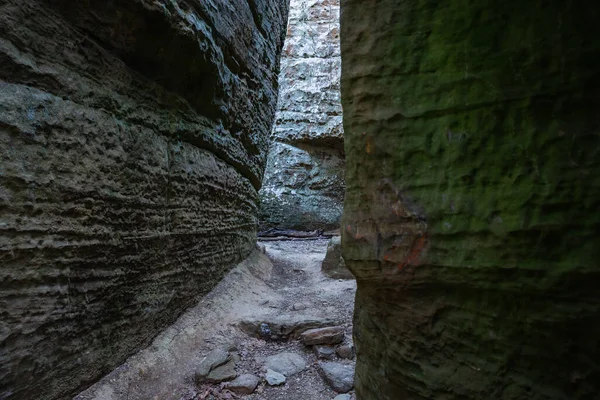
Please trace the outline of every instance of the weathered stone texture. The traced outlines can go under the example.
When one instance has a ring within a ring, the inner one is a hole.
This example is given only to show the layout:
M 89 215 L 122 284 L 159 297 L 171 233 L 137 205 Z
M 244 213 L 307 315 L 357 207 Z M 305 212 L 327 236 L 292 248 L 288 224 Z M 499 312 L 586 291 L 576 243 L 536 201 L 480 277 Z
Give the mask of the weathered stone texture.
M 359 399 L 395 400 L 400 399 L 593 399 L 600 393 L 600 273 L 598 235 L 600 228 L 600 39 L 599 9 L 593 1 L 576 3 L 561 1 L 377 1 L 343 0 L 341 18 L 342 56 L 342 96 L 347 163 L 345 208 L 342 227 L 343 257 L 358 280 L 354 332 L 357 350 L 356 389 Z
M 341 240 L 340 236 L 334 236 L 329 240 L 325 257 L 321 265 L 321 271 L 328 276 L 335 279 L 355 279 L 351 272 L 347 269 L 342 255 Z
M 278 228 L 305 230 L 338 228 L 341 215 L 344 189 L 344 169 L 342 114 L 340 90 L 339 0 L 292 0 L 286 40 L 282 57 L 279 81 L 280 91 L 276 119 L 272 134 L 273 141 L 268 157 L 268 162 L 260 196 L 261 200 L 260 215 L 261 229 Z
M 279 58 L 288 14 L 285 0 L 255 0 L 247 2 L 148 0 L 76 2 L 61 0 L 0 1 L 0 399 L 61 399 L 89 384 L 146 343 L 161 329 L 212 287 L 230 267 L 248 255 L 255 245 L 258 196 L 275 109 Z

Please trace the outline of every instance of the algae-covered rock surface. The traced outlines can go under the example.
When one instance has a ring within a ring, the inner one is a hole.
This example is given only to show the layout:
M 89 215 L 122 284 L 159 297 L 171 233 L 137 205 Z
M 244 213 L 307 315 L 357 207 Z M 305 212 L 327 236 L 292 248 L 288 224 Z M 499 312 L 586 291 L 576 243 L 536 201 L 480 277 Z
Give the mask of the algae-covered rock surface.
M 288 6 L 285 0 L 254 0 L 246 2 L 151 0 L 110 1 L 8 0 L 0 4 L 0 399 L 63 399 L 99 378 L 145 344 L 220 280 L 229 268 L 249 255 L 256 242 L 258 199 L 276 104 L 280 53 L 284 40 Z
M 600 250 L 597 233 L 600 229 L 600 40 L 599 7 L 592 1 L 577 3 L 559 1 L 445 2 L 384 0 L 376 2 L 345 0 L 341 11 L 342 77 L 347 186 L 342 227 L 343 257 L 358 281 L 354 337 L 357 350 L 356 385 L 358 399 L 593 399 L 600 390 L 600 294 Z

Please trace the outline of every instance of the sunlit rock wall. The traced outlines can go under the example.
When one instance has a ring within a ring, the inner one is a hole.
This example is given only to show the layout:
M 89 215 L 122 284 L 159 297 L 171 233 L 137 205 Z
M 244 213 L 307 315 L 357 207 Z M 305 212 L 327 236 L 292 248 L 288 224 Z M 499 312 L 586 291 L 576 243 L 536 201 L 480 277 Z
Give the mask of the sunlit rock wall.
M 358 280 L 354 332 L 357 349 L 356 388 L 359 400 L 435 399 L 439 400 L 498 399 L 595 399 L 600 391 L 600 243 L 600 9 L 595 1 L 450 1 L 345 0 L 341 1 L 342 89 L 347 168 L 347 186 L 343 223 L 343 256 Z
M 338 228 L 342 209 L 344 186 L 344 168 L 342 114 L 340 92 L 339 0 L 292 0 L 290 6 L 290 16 L 281 64 L 279 101 L 265 176 L 260 194 L 261 203 L 260 212 L 261 229 L 277 228 L 306 230 Z
M 276 104 L 279 61 L 287 20 L 286 0 L 216 1 L 134 0 L 126 1 L 9 0 L 0 2 L 0 399 L 63 399 L 115 367 L 214 286 L 229 268 L 247 256 L 256 242 L 258 198 Z

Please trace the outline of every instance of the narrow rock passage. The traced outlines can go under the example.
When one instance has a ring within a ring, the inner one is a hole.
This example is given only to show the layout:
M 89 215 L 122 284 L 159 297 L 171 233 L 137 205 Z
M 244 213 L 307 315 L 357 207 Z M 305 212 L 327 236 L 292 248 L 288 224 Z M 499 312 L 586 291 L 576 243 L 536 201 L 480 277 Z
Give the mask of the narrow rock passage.
M 320 270 L 327 246 L 327 240 L 301 240 L 264 242 L 266 257 L 258 250 L 248 260 L 234 268 L 218 286 L 196 306 L 180 317 L 176 323 L 158 336 L 150 347 L 141 351 L 89 389 L 77 396 L 76 400 L 157 399 L 176 399 L 181 400 L 243 398 L 251 400 L 330 400 L 351 387 L 349 376 L 355 367 L 351 340 L 353 307 L 356 284 L 354 280 L 339 280 L 326 277 Z M 300 334 L 309 328 L 335 327 L 334 332 L 308 331 L 305 335 L 316 335 L 317 341 L 329 341 L 336 344 L 329 346 L 307 346 L 313 339 L 302 338 Z M 269 379 L 273 383 L 285 375 L 285 383 L 273 387 L 265 381 L 267 366 L 271 369 Z M 228 380 L 237 375 L 234 388 L 226 382 L 217 382 L 224 378 Z M 260 379 L 258 385 L 252 389 L 255 383 L 250 374 Z M 241 392 L 253 390 L 251 394 Z

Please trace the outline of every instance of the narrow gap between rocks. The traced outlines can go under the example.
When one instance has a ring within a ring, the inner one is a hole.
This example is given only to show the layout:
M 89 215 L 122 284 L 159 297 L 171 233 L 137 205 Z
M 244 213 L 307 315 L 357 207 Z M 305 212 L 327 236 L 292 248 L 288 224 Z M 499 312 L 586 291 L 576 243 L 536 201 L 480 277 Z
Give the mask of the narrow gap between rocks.
M 259 241 L 255 254 L 229 273 L 209 295 L 156 338 L 150 347 L 141 351 L 99 382 L 77 396 L 76 400 L 172 398 L 184 400 L 212 399 L 289 400 L 353 400 L 355 351 L 352 340 L 352 319 L 356 282 L 344 265 L 341 253 L 339 230 L 345 185 L 342 116 L 340 93 L 339 1 L 292 0 L 279 80 L 279 97 L 263 185 L 260 192 Z

